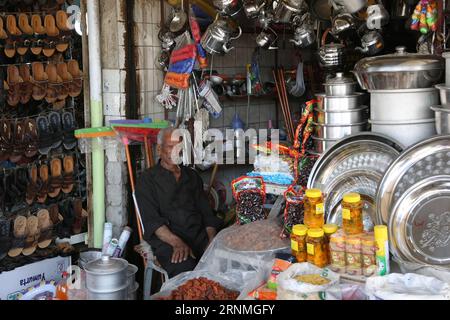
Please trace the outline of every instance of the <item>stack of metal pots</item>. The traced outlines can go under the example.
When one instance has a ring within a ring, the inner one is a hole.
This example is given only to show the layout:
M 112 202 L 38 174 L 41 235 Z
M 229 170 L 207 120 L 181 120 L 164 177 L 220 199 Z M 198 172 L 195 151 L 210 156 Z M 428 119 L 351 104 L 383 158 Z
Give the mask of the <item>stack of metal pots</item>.
M 441 78 L 444 66 L 443 58 L 435 55 L 407 53 L 404 47 L 396 47 L 397 53 L 362 59 L 355 66 L 355 74 L 362 88 L 369 91 L 370 97 L 371 117 L 370 121 L 373 132 L 381 133 L 395 139 L 406 147 L 413 145 L 436 134 L 434 113 L 429 107 L 439 104 L 439 91 L 433 87 Z
M 314 150 L 309 150 L 310 153 L 320 155 L 326 151 L 339 140 L 346 136 L 367 130 L 368 125 L 369 107 L 364 105 L 364 94 L 355 92 L 356 86 L 356 82 L 351 78 L 345 77 L 343 73 L 337 73 L 335 77 L 330 79 L 324 84 L 325 88 L 325 93 L 317 94 L 318 103 L 317 107 L 314 111 L 315 117 L 314 123 L 315 129 L 313 137 L 314 145 Z

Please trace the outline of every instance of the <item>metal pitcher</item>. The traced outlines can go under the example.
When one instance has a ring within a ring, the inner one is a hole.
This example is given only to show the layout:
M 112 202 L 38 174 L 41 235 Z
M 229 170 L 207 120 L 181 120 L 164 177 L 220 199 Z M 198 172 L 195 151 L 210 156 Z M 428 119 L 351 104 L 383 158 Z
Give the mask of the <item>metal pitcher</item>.
M 280 0 L 274 10 L 274 20 L 279 23 L 289 23 L 293 17 L 301 12 L 301 6 L 297 7 L 298 6 L 292 6 L 292 4 L 288 3 L 288 0 Z
M 217 16 L 215 21 L 211 24 L 208 27 L 201 39 L 201 44 L 204 49 L 211 54 L 217 54 L 226 53 L 233 49 L 233 47 L 229 47 L 229 43 L 233 40 L 238 39 L 242 33 L 242 29 L 238 26 L 238 34 L 235 36 L 233 36 L 233 32 L 228 26 L 228 22 L 224 19 Z
M 213 5 L 217 10 L 220 14 L 228 16 L 233 16 L 237 14 L 242 8 L 242 4 L 241 0 L 213 0 Z
M 270 50 L 273 49 L 277 49 L 279 48 L 275 46 L 275 43 L 278 37 L 276 33 L 273 29 L 269 28 L 268 28 L 264 30 L 256 37 L 256 42 L 259 47 L 265 48 Z
M 246 16 L 250 19 L 256 18 L 258 17 L 260 12 L 265 5 L 265 1 L 259 0 L 244 0 L 244 4 L 243 5 Z
M 332 22 L 332 28 L 331 33 L 336 36 L 342 34 L 347 31 L 352 30 L 357 28 L 357 24 L 354 17 L 351 14 L 347 13 L 342 13 L 335 16 Z

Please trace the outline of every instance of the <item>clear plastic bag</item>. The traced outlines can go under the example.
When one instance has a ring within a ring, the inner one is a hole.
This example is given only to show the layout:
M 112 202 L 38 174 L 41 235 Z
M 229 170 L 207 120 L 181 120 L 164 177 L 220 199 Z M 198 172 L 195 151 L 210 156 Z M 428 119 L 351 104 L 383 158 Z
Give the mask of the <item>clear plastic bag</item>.
M 294 264 L 278 276 L 278 293 L 277 300 L 342 300 L 342 295 L 339 283 L 340 278 L 339 275 L 326 268 L 322 269 L 308 263 L 299 263 Z M 319 275 L 329 281 L 327 284 L 321 285 L 315 285 L 303 282 L 299 282 L 295 277 L 302 275 Z

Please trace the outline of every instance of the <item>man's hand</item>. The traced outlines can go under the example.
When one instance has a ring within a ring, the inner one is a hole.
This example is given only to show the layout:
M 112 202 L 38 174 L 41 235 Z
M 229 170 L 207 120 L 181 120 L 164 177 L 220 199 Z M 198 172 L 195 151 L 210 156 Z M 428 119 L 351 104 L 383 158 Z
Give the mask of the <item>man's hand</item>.
M 164 225 L 159 228 L 155 232 L 159 239 L 168 244 L 172 246 L 173 250 L 171 261 L 173 263 L 180 263 L 187 260 L 190 256 L 194 259 L 196 259 L 193 253 L 191 248 L 180 238 L 176 235 L 171 232 L 168 227 Z
M 195 259 L 195 257 L 193 254 L 192 250 L 184 241 L 179 238 L 172 244 L 173 250 L 173 252 L 171 262 L 174 263 L 180 263 L 187 260 L 189 256 Z
M 216 229 L 212 227 L 207 227 L 206 230 L 208 237 L 209 241 L 209 245 L 212 242 L 217 233 Z

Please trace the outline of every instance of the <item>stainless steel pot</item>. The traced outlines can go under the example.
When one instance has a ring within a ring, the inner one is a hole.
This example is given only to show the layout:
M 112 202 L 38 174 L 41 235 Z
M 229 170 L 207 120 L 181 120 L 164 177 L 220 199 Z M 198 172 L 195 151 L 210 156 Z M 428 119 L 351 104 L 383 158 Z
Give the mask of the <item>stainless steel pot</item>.
M 330 79 L 324 84 L 326 96 L 347 96 L 351 95 L 355 92 L 356 82 L 350 78 L 346 78 L 342 72 L 337 72 L 335 78 Z
M 364 93 L 356 93 L 352 95 L 346 96 L 327 96 L 324 93 L 316 95 L 318 102 L 318 107 L 325 111 L 345 111 L 357 109 L 361 107 L 364 103 Z
M 311 25 L 307 24 L 303 24 L 303 25 L 295 29 L 294 38 L 295 39 L 290 39 L 289 41 L 302 48 L 305 48 L 315 43 L 316 39 L 316 35 L 315 34 L 314 29 Z
M 369 110 L 368 106 L 364 106 L 358 109 L 347 111 L 325 111 L 321 109 L 315 109 L 315 120 L 318 124 L 329 125 L 346 125 L 350 124 L 357 123 L 367 122 L 369 115 Z
M 371 119 L 375 121 L 402 121 L 428 119 L 433 118 L 433 113 L 428 107 L 439 104 L 439 100 L 438 91 L 433 88 L 426 88 L 424 89 L 387 90 L 369 90 L 371 103 Z
M 323 154 L 325 152 L 339 141 L 340 140 L 335 140 L 323 139 L 313 136 L 312 136 L 314 148 L 313 152 L 315 152 L 319 154 Z
M 280 0 L 277 5 L 274 11 L 274 21 L 278 22 L 279 23 L 289 23 L 296 13 L 297 14 L 301 12 L 301 11 L 300 7 L 296 7 L 289 4 L 287 0 Z
M 204 49 L 211 54 L 219 54 L 228 52 L 234 48 L 229 46 L 230 41 L 237 39 L 241 36 L 242 32 L 242 28 L 238 27 L 238 34 L 235 36 L 233 36 L 233 31 L 229 28 L 227 20 L 217 16 L 215 21 L 211 24 L 208 27 L 201 39 L 201 44 Z
M 127 276 L 128 280 L 127 281 L 129 286 L 133 286 L 135 282 L 135 276 L 138 270 L 138 267 L 134 265 L 130 264 L 129 263 L 127 270 Z
M 328 125 L 313 123 L 315 127 L 315 137 L 323 139 L 334 140 L 338 140 L 343 138 L 346 136 L 357 133 L 362 132 L 367 130 L 368 125 L 367 120 L 366 122 L 344 125 Z
M 86 286 L 92 298 L 101 299 L 126 300 L 128 283 L 128 278 L 127 273 L 128 263 L 126 260 L 117 258 L 112 258 L 108 256 L 102 256 L 102 258 L 88 263 L 85 268 L 86 274 Z
M 332 44 L 328 44 L 321 46 L 318 53 L 319 57 L 319 61 L 322 67 L 335 67 L 340 66 L 344 63 L 343 59 L 345 46 L 341 44 L 333 43 Z
M 434 110 L 435 114 L 436 130 L 438 134 L 442 135 L 446 135 L 450 134 L 450 106 L 445 106 L 439 105 L 441 106 L 434 106 L 430 107 L 433 112 Z
M 444 67 L 444 60 L 442 57 L 435 55 L 412 54 L 405 51 L 405 47 L 396 47 L 397 52 L 393 54 L 367 58 L 360 60 L 355 66 L 354 72 L 361 87 L 366 90 L 382 90 L 405 89 L 428 88 L 438 83 L 443 73 Z
M 242 8 L 242 2 L 239 0 L 213 0 L 213 5 L 221 15 L 233 16 L 237 14 Z
M 450 87 L 448 87 L 444 84 L 440 84 L 435 86 L 435 88 L 439 90 L 441 104 L 443 105 L 450 104 Z

